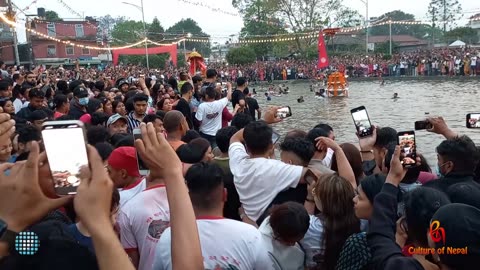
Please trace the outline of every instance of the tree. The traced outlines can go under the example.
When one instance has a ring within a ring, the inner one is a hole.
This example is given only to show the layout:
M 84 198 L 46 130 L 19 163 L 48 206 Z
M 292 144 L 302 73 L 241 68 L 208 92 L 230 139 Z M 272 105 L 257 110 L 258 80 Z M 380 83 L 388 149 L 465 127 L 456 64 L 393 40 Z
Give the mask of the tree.
M 431 0 L 431 1 L 428 7 L 428 11 L 427 15 L 431 20 L 433 27 L 435 27 L 437 22 L 441 22 L 443 26 L 443 32 L 446 33 L 447 31 L 447 27 L 455 26 L 455 22 L 463 17 L 461 4 L 456 0 Z
M 45 12 L 45 17 L 47 21 L 62 21 L 62 20 L 56 12 L 50 10 Z
M 343 5 L 341 0 L 266 0 L 266 4 L 271 16 L 275 17 L 286 24 L 286 28 L 288 28 L 295 33 L 300 33 L 314 31 L 322 28 L 331 27 L 353 26 L 360 24 L 361 18 L 359 13 Z M 240 11 L 248 11 L 250 7 L 257 5 L 260 0 L 234 0 L 233 3 Z M 295 40 L 297 50 L 304 53 L 306 48 L 316 42 L 316 38 Z
M 422 38 L 429 33 L 430 29 L 427 25 L 419 24 L 410 25 L 398 24 L 392 24 L 392 35 L 410 35 L 414 36 L 418 38 Z M 415 21 L 415 16 L 412 14 L 406 13 L 400 10 L 396 10 L 394 11 L 388 12 L 380 16 L 377 20 L 377 22 L 388 22 L 388 20 L 397 21 Z M 371 35 L 389 35 L 389 25 L 388 24 L 384 25 L 374 26 L 369 30 Z
M 244 26 L 241 30 L 240 39 L 255 39 L 255 36 L 272 36 L 287 33 L 284 22 L 277 17 L 274 12 L 274 3 L 270 0 L 254 0 L 249 2 L 247 0 L 244 2 L 233 2 L 240 10 L 243 15 Z M 272 42 L 257 44 L 253 43 L 249 45 L 255 52 L 257 57 L 258 58 L 274 54 L 273 50 L 276 43 Z
M 388 41 L 381 43 L 375 45 L 375 53 L 391 54 L 390 53 L 390 42 Z M 398 52 L 398 44 L 392 42 L 392 52 L 393 54 Z
M 112 41 L 113 45 L 123 45 L 137 42 L 142 39 L 143 39 L 144 33 L 143 27 L 143 23 L 140 21 L 127 20 L 116 24 L 113 28 L 112 33 L 111 31 Z
M 244 46 L 236 48 L 231 48 L 229 51 L 226 56 L 226 60 L 227 60 L 229 64 L 236 65 L 240 65 L 249 64 L 255 62 L 256 58 L 255 51 L 251 48 L 248 46 Z
M 444 37 L 446 42 L 449 43 L 453 42 L 457 40 L 461 40 L 467 43 L 468 44 L 473 44 L 478 42 L 479 38 L 478 34 L 476 30 L 470 27 L 459 27 L 454 29 L 453 29 L 445 33 Z
M 104 43 L 112 43 L 113 39 L 112 32 L 116 25 L 125 21 L 126 21 L 125 17 L 118 17 L 114 18 L 109 15 L 105 15 L 107 16 L 98 17 L 97 20 L 98 24 L 97 31 L 97 40 Z
M 159 42 L 164 39 L 164 34 L 163 36 L 164 30 L 162 26 L 161 26 L 160 22 L 157 17 L 154 17 L 154 18 L 151 24 L 149 24 L 147 31 L 148 31 L 147 36 L 150 39 L 154 41 Z
M 169 39 L 175 38 L 179 39 L 185 37 L 189 32 L 193 36 L 198 37 L 209 38 L 209 35 L 205 34 L 197 22 L 190 18 L 186 18 L 188 19 L 183 19 L 176 23 L 165 31 L 165 32 L 173 35 L 168 35 Z M 204 57 L 208 57 L 210 54 L 210 43 L 202 42 L 198 42 L 186 41 L 185 46 L 186 50 L 191 50 L 195 49 L 198 52 Z

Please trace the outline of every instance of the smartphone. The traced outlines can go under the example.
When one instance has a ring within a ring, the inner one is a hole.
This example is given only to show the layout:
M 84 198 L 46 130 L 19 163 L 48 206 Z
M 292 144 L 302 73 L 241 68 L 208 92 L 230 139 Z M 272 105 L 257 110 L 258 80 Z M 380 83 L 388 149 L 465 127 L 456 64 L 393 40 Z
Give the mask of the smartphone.
M 433 127 L 433 126 L 429 121 L 425 120 L 423 121 L 417 121 L 414 123 L 415 129 L 415 130 L 419 130 L 432 129 Z
M 136 154 L 137 156 L 137 162 L 139 173 L 144 176 L 145 176 L 149 174 L 149 170 L 139 155 L 137 150 Z M 133 130 L 134 141 L 136 141 L 138 139 L 142 139 L 141 130 L 138 128 Z
M 82 122 L 74 120 L 68 121 L 48 121 L 43 123 L 42 128 L 42 136 L 49 164 L 55 190 L 58 196 L 62 196 L 76 194 L 77 187 L 80 185 L 81 180 L 79 176 L 81 167 L 88 166 L 88 158 L 86 144 L 85 128 Z
M 366 109 L 364 106 L 360 106 L 351 110 L 351 114 L 357 131 L 359 137 L 365 137 L 369 136 L 373 134 L 373 126 L 372 126 Z
M 274 145 L 278 142 L 280 138 L 280 134 L 275 131 L 273 131 L 272 134 L 272 144 L 274 144 Z
M 283 119 L 292 116 L 292 112 L 290 106 L 284 106 L 286 107 L 282 107 L 277 110 L 277 117 Z
M 466 127 L 469 128 L 480 128 L 480 113 L 471 113 L 466 115 Z
M 400 157 L 401 163 L 404 167 L 412 167 L 416 166 L 416 151 L 415 132 L 413 131 L 402 131 L 404 132 L 399 132 L 397 133 L 398 143 L 401 149 Z

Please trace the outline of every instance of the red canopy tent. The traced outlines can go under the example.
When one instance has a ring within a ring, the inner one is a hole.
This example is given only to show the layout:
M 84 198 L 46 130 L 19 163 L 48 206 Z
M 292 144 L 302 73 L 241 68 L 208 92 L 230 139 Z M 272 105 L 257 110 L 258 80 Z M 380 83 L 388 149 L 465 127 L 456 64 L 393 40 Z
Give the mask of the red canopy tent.
M 170 53 L 170 56 L 172 61 L 175 66 L 177 65 L 177 44 L 171 44 L 173 45 L 155 47 L 151 48 L 148 48 L 148 54 L 153 54 Z M 113 64 L 116 65 L 118 64 L 120 54 L 121 55 L 145 55 L 145 48 L 128 48 L 124 49 L 114 50 L 112 52 Z

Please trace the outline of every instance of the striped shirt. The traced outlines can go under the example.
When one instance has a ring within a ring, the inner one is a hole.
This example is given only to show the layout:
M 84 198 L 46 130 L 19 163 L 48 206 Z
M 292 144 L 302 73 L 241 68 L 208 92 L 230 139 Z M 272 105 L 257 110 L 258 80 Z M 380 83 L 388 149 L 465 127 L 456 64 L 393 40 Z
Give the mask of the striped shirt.
M 131 133 L 133 132 L 133 130 L 139 127 L 141 123 L 142 122 L 135 118 L 135 112 L 133 111 L 127 115 L 127 118 L 128 132 Z

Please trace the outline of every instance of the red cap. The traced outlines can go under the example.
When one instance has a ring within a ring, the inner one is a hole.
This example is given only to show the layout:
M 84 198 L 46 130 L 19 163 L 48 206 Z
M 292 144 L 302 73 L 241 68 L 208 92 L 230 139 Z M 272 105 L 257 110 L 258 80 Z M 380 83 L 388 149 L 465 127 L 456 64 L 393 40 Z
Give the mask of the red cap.
M 125 146 L 121 147 L 115 149 L 111 154 L 108 159 L 108 165 L 113 168 L 117 170 L 125 169 L 128 175 L 132 177 L 139 177 L 141 176 L 138 170 L 136 151 L 134 147 Z

